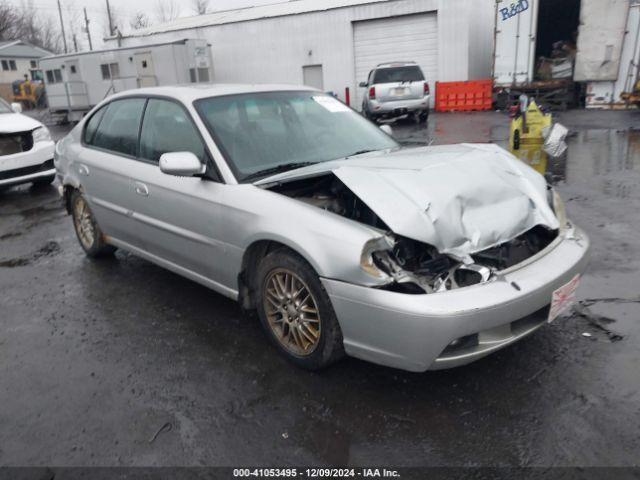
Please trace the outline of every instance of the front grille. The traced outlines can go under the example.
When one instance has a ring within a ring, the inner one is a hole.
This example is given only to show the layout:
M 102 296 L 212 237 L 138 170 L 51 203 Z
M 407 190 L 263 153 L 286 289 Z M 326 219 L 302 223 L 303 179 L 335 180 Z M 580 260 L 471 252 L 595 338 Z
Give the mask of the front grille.
M 0 180 L 2 180 L 24 176 L 28 175 L 42 171 L 50 170 L 54 168 L 53 160 L 48 160 L 42 164 L 16 169 L 4 171 L 0 171 Z
M 6 155 L 10 155 L 23 152 L 27 152 L 33 148 L 33 136 L 31 131 L 25 131 L 27 132 L 5 133 L 0 133 L 0 156 Z

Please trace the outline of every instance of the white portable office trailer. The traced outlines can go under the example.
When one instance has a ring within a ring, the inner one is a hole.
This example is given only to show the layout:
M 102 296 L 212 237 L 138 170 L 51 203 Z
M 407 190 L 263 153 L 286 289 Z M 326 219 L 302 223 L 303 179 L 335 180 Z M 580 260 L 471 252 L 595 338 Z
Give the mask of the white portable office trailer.
M 64 117 L 67 121 L 77 121 L 94 106 L 106 97 L 114 93 L 143 87 L 202 82 L 210 82 L 213 75 L 213 68 L 210 45 L 204 39 L 183 39 L 169 42 L 133 46 L 111 49 L 50 56 L 40 60 L 39 65 L 43 72 L 49 106 L 49 110 L 52 115 Z

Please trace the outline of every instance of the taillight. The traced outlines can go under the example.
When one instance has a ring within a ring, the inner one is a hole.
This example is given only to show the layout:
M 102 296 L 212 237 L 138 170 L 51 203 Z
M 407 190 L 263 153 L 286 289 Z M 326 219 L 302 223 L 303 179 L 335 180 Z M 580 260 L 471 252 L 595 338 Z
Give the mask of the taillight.
M 427 82 L 425 82 L 424 85 L 424 95 L 428 95 L 430 92 L 429 86 Z
M 371 99 L 375 99 L 376 95 L 376 91 L 374 86 L 371 86 L 369 90 L 369 98 Z

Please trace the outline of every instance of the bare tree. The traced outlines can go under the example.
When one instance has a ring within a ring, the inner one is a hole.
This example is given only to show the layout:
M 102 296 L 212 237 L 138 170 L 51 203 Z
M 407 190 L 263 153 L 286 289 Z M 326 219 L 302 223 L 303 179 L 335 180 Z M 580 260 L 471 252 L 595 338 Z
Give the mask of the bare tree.
M 129 25 L 132 29 L 137 30 L 146 28 L 150 26 L 151 22 L 146 13 L 142 12 L 136 12 L 129 22 Z
M 56 52 L 60 52 L 61 36 L 58 24 L 53 21 L 52 17 L 44 14 L 34 6 L 33 1 L 30 0 L 23 3 L 19 6 L 4 3 L 0 5 L 0 40 L 23 40 L 51 51 Z
M 161 23 L 169 22 L 175 19 L 179 16 L 180 12 L 180 8 L 178 4 L 173 0 L 157 0 L 156 5 L 156 14 L 157 20 Z
M 46 49 L 55 53 L 58 53 L 62 51 L 62 37 L 57 23 L 49 16 L 45 16 L 39 19 L 39 31 L 40 33 L 39 40 L 36 44 Z
M 203 15 L 208 13 L 209 4 L 209 0 L 192 0 L 192 8 L 197 15 Z
M 17 11 L 16 7 L 10 4 L 6 3 L 2 3 L 0 6 L 0 40 L 9 40 L 14 38 L 15 25 L 16 25 L 18 18 Z

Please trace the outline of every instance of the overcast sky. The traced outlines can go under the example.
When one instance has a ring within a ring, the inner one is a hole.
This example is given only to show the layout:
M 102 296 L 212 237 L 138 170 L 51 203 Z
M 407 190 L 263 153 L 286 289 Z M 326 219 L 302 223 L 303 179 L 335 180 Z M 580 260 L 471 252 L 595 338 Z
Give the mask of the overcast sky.
M 108 30 L 106 12 L 106 0 L 60 0 L 62 6 L 69 49 L 73 50 L 73 46 L 71 42 L 72 32 L 75 32 L 78 44 L 80 50 L 88 50 L 87 36 L 84 30 L 83 8 L 86 7 L 90 23 L 90 29 L 94 49 L 102 46 L 102 39 Z M 138 12 L 144 12 L 153 23 L 157 23 L 158 2 L 170 3 L 172 1 L 180 12 L 180 16 L 191 16 L 195 14 L 192 0 L 108 0 L 117 24 L 122 24 L 121 30 L 129 30 L 129 21 Z M 240 8 L 271 3 L 279 3 L 285 0 L 209 0 L 209 10 L 223 10 Z M 30 5 L 53 19 L 59 24 L 57 4 L 57 0 L 0 0 L 17 5 Z

